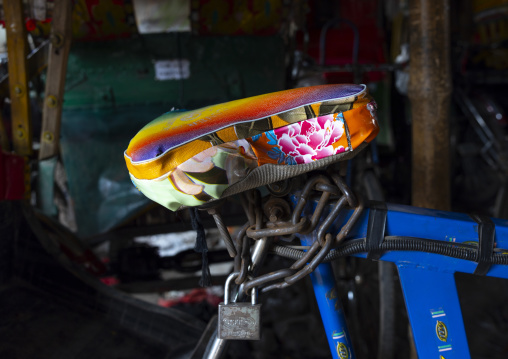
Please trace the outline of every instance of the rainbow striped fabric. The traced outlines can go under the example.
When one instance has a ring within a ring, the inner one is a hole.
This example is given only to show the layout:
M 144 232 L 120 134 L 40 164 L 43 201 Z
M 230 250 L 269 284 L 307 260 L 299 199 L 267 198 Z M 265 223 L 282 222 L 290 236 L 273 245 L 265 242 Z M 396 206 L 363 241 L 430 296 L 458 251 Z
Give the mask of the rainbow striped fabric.
M 166 113 L 148 124 L 132 139 L 124 155 L 131 178 L 136 187 L 153 200 L 172 210 L 185 206 L 195 206 L 219 198 L 228 187 L 238 182 L 247 180 L 251 172 L 267 163 L 284 166 L 308 163 L 345 152 L 352 151 L 364 142 L 368 142 L 376 136 L 379 130 L 375 115 L 376 103 L 368 96 L 366 85 L 324 85 L 289 90 L 228 102 L 191 111 Z

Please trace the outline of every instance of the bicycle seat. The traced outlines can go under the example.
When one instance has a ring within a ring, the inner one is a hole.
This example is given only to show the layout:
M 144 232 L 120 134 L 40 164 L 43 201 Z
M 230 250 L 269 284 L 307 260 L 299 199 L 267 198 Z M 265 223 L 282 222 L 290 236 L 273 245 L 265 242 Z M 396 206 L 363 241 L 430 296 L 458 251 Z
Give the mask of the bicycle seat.
M 376 104 L 369 96 L 365 85 L 342 84 L 317 86 L 293 89 L 233 101 L 185 112 L 168 112 L 146 125 L 131 141 L 124 155 L 131 179 L 135 186 L 149 198 L 174 211 L 185 206 L 195 206 L 270 183 L 277 182 L 338 161 L 351 158 L 376 136 L 379 130 L 375 114 Z

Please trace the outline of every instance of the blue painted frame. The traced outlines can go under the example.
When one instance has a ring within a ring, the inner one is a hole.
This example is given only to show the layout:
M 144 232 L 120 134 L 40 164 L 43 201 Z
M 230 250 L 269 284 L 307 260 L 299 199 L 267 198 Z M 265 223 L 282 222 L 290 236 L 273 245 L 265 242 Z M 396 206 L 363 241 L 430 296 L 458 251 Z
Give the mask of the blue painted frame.
M 380 260 L 394 262 L 397 266 L 418 355 L 422 358 L 470 358 L 463 320 L 454 277 L 455 272 L 473 273 L 478 263 L 431 253 L 411 251 L 392 251 L 383 253 Z M 478 224 L 466 214 L 434 210 L 401 205 L 387 204 L 386 236 L 404 236 L 459 243 L 478 243 Z M 333 359 L 349 359 L 354 357 L 345 317 L 341 307 L 335 304 L 340 301 L 334 288 L 335 281 L 329 264 L 321 264 L 311 277 Z M 492 219 L 496 227 L 495 240 L 495 248 L 508 248 L 508 220 Z M 347 239 L 366 237 L 369 211 L 367 207 Z M 329 231 L 336 234 L 353 213 L 350 209 L 339 214 Z M 487 275 L 497 277 L 508 278 L 508 265 L 492 265 Z M 303 245 L 310 245 L 315 240 L 311 234 L 300 238 Z M 313 200 L 305 215 L 310 215 L 318 202 Z M 341 342 L 347 347 L 347 351 L 338 351 Z M 367 253 L 362 253 L 355 256 L 366 258 Z M 344 336 L 339 338 L 338 331 Z M 334 291 L 335 295 L 330 295 Z
M 313 285 L 315 295 L 322 319 L 327 339 L 334 359 L 354 359 L 355 357 L 351 339 L 349 333 L 343 308 L 336 285 L 331 264 L 327 263 L 323 263 L 318 266 L 315 271 L 309 274 Z M 308 237 L 302 237 L 301 241 L 303 245 L 312 245 L 312 239 Z

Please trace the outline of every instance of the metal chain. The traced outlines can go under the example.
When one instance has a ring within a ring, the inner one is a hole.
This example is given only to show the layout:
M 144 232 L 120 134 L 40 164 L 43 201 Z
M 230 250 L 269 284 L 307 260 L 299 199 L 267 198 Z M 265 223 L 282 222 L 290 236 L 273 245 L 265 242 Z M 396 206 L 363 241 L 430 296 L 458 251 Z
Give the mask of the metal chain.
M 355 195 L 338 174 L 330 174 L 330 177 L 323 175 L 317 175 L 309 179 L 300 193 L 296 196 L 296 205 L 291 213 L 286 213 L 289 206 L 282 205 L 280 198 L 268 202 L 263 216 L 260 197 L 258 191 L 251 191 L 245 194 L 243 198 L 247 201 L 244 207 L 250 220 L 243 226 L 236 239 L 237 253 L 234 263 L 241 263 L 240 274 L 236 280 L 244 293 L 249 292 L 252 288 L 263 286 L 262 291 L 288 287 L 309 274 L 323 261 L 330 251 L 345 239 L 359 218 L 364 208 L 363 200 Z M 315 231 L 317 239 L 307 251 L 303 257 L 299 259 L 289 268 L 279 270 L 253 278 L 249 278 L 249 238 L 256 240 L 299 234 L 307 234 Z M 335 238 L 327 232 L 339 214 L 347 206 L 354 209 L 353 214 Z M 302 215 L 310 199 L 320 192 L 321 193 L 316 206 L 310 219 Z M 325 210 L 331 204 L 331 209 L 324 220 L 319 222 Z M 286 217 L 285 221 L 280 218 Z

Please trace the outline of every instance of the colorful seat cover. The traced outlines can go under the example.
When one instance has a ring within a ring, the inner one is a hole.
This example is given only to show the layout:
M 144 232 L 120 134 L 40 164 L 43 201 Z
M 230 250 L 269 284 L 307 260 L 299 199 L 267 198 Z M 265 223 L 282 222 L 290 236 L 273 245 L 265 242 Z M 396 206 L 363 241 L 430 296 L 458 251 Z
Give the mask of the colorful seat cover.
M 190 206 L 195 206 L 255 187 L 284 179 L 334 162 L 352 157 L 362 147 L 376 136 L 379 130 L 375 112 L 376 104 L 368 94 L 365 85 L 342 84 L 307 87 L 277 92 L 234 101 L 185 112 L 168 112 L 146 125 L 131 141 L 124 155 L 131 179 L 135 186 L 149 198 L 172 210 Z

